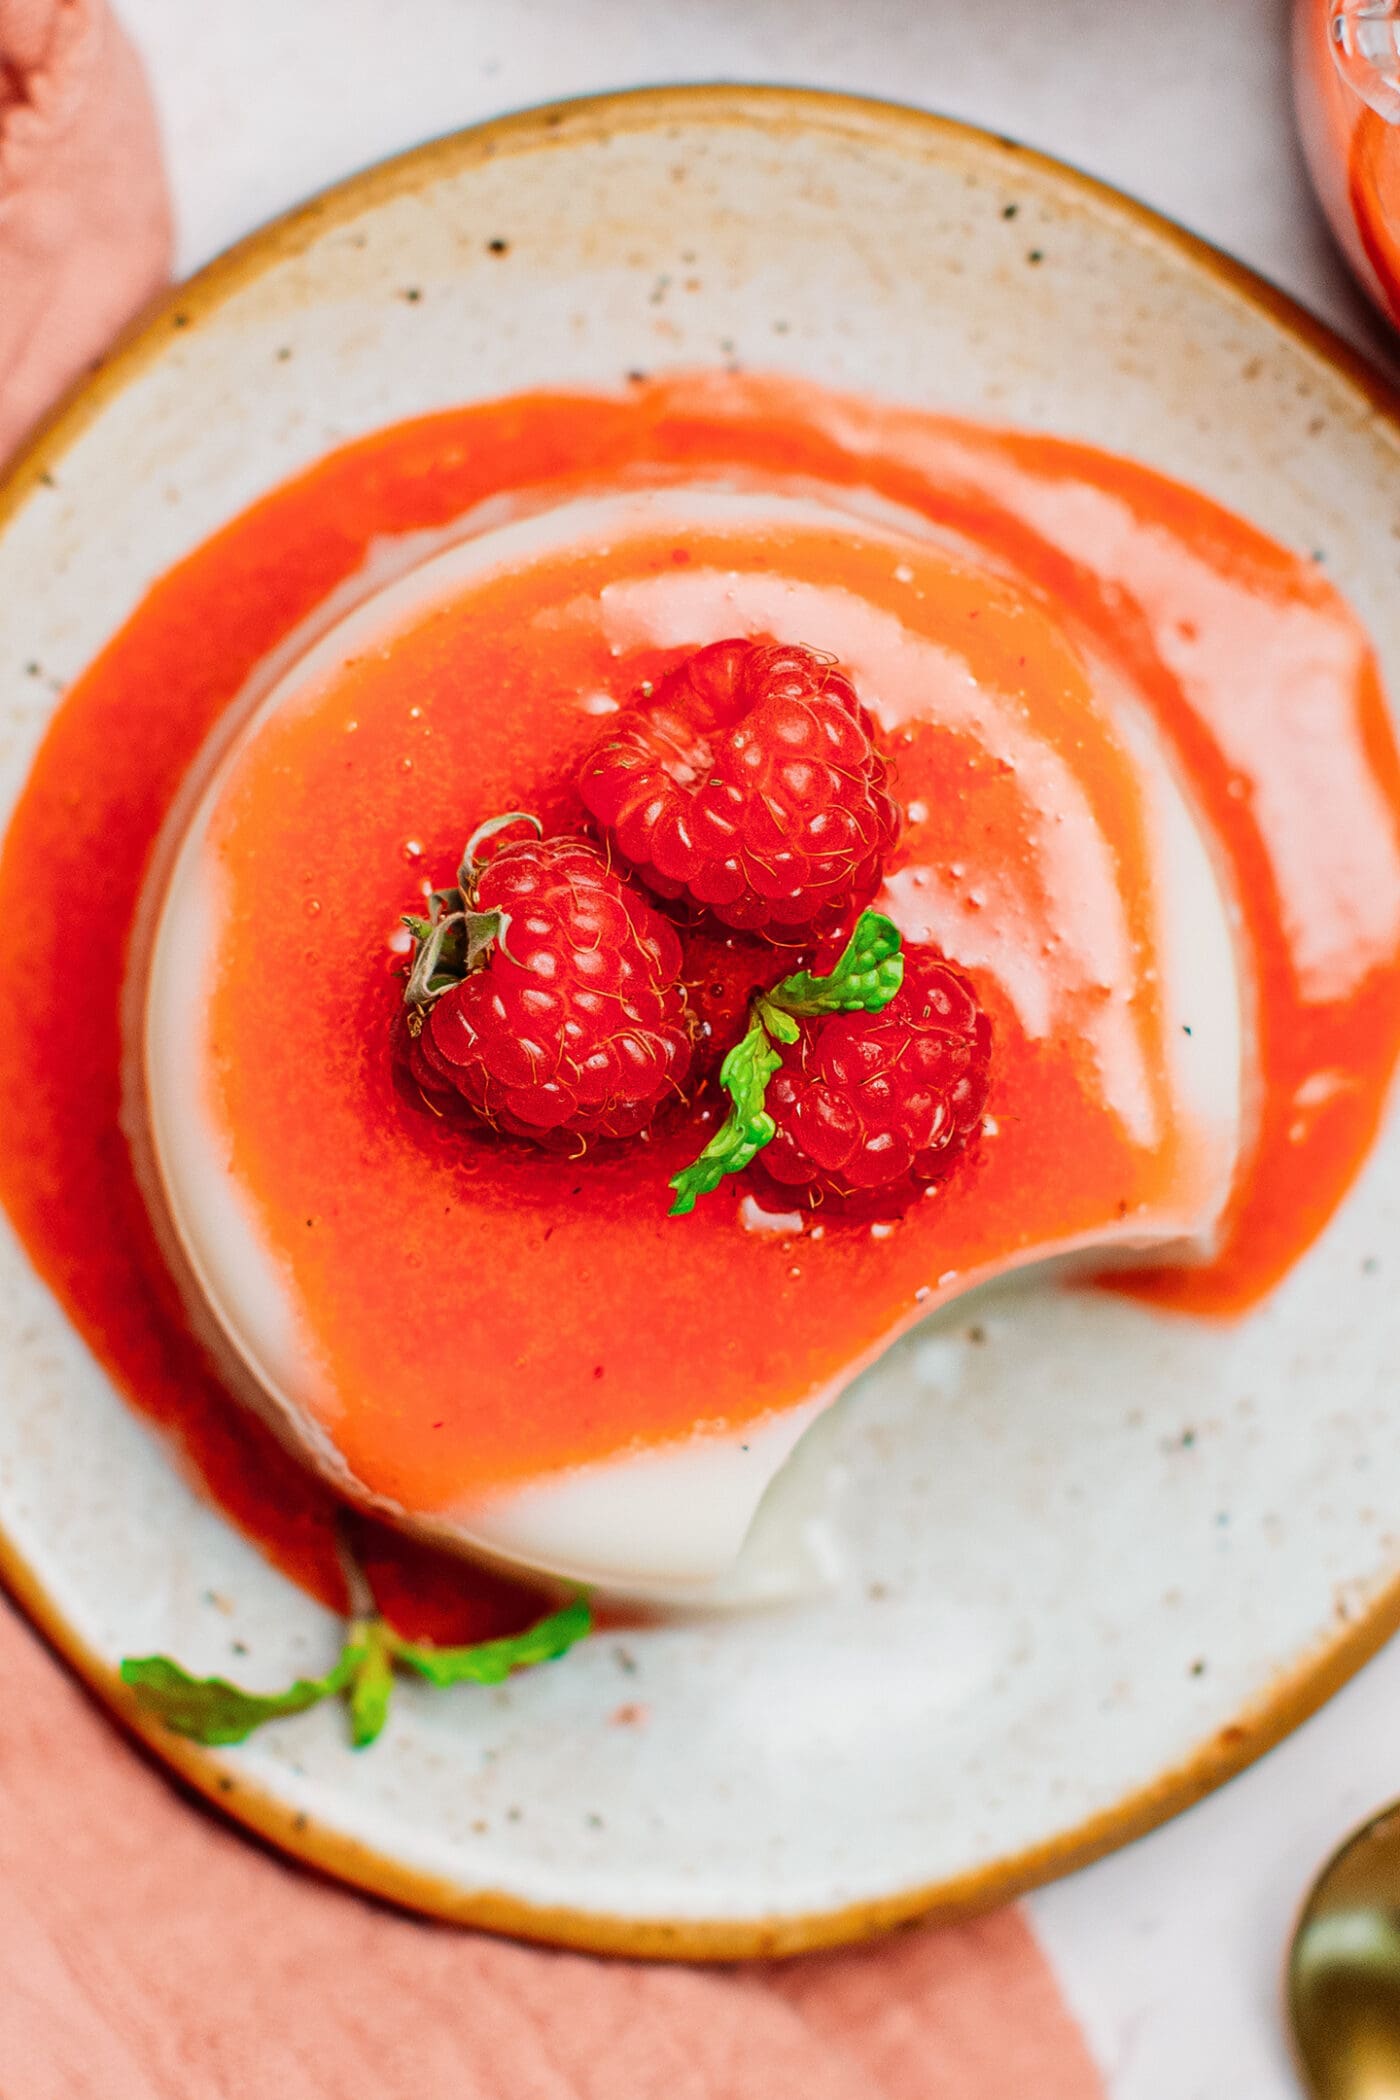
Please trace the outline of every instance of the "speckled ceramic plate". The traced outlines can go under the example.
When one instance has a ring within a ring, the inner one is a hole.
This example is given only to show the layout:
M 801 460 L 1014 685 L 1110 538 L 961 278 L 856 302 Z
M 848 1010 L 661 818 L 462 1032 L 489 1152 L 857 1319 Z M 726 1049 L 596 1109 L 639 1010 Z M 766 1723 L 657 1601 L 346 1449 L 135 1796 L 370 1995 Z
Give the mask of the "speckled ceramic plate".
M 114 1675 L 121 1655 L 159 1649 L 266 1684 L 326 1665 L 338 1628 L 188 1490 L 155 1436 L 129 1413 L 0 1225 L 0 1557 L 11 1585 L 76 1669 L 195 1786 L 296 1854 L 441 1915 L 604 1950 L 725 1957 L 853 1939 L 916 1913 L 986 1903 L 1119 1843 L 1216 1784 L 1321 1701 L 1400 1620 L 1400 1296 L 1385 1276 L 1400 1240 L 1400 1148 L 1392 1132 L 1334 1227 L 1260 1313 L 1232 1328 L 1159 1318 L 1124 1300 L 1021 1284 L 903 1342 L 817 1430 L 792 1491 L 823 1497 L 844 1558 L 839 1587 L 810 1607 L 595 1639 L 565 1662 L 492 1692 L 433 1695 L 404 1684 L 381 1744 L 355 1756 L 329 1708 L 268 1728 L 239 1750 L 201 1752 L 139 1719 Z M 0 814 L 13 803 L 53 703 L 52 690 L 89 661 L 153 578 L 249 501 L 330 447 L 390 420 L 536 383 L 615 382 L 629 367 L 736 360 L 1095 440 L 1191 480 L 1293 545 L 1318 549 L 1370 624 L 1400 692 L 1400 422 L 1377 382 L 1285 301 L 1179 231 L 1067 170 L 987 136 L 915 113 L 815 94 L 729 89 L 658 91 L 525 114 L 443 141 L 363 176 L 261 233 L 182 290 L 49 427 L 0 492 Z

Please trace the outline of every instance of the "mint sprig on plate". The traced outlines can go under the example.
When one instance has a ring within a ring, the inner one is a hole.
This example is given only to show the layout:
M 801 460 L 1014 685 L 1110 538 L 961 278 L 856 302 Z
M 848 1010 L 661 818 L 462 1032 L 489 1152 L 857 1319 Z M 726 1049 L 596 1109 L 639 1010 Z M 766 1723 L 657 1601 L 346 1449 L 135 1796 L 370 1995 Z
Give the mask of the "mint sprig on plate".
M 207 1746 L 239 1743 L 265 1722 L 303 1711 L 329 1697 L 342 1696 L 347 1704 L 352 1742 L 358 1749 L 376 1740 L 388 1719 L 395 1668 L 406 1668 L 436 1686 L 500 1683 L 515 1671 L 560 1657 L 592 1630 L 592 1611 L 583 1595 L 516 1635 L 453 1648 L 406 1640 L 377 1615 L 352 1619 L 338 1661 L 323 1677 L 298 1680 L 281 1693 L 254 1694 L 220 1677 L 194 1678 L 164 1655 L 125 1659 L 121 1665 L 121 1680 L 132 1688 L 141 1707 L 174 1732 Z
M 701 1195 L 713 1192 L 727 1175 L 742 1171 L 774 1136 L 776 1125 L 764 1106 L 767 1085 L 782 1063 L 782 1047 L 799 1039 L 798 1020 L 845 1012 L 881 1012 L 897 994 L 903 981 L 904 963 L 900 933 L 889 918 L 870 910 L 863 912 L 841 956 L 828 973 L 796 972 L 754 1000 L 747 1032 L 726 1056 L 718 1077 L 732 1104 L 726 1119 L 694 1162 L 672 1178 L 670 1185 L 676 1193 L 670 1216 L 689 1215 Z

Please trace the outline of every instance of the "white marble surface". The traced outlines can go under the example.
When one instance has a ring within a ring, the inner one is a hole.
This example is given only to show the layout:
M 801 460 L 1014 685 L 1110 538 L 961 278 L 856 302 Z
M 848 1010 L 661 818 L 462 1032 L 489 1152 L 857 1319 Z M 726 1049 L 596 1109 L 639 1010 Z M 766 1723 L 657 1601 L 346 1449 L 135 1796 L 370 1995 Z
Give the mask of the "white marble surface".
M 121 0 L 149 64 L 164 120 L 179 215 L 181 267 L 188 268 L 306 192 L 419 139 L 513 106 L 600 89 L 678 79 L 742 78 L 826 85 L 918 102 L 1018 135 L 1136 193 L 1260 268 L 1374 352 L 1380 339 L 1334 258 L 1305 188 L 1289 121 L 1285 0 L 865 0 L 855 9 L 845 0 L 236 0 Z M 1400 1649 L 1393 1650 L 1263 1764 L 1164 1831 L 1032 1900 L 1034 1918 L 1118 2100 L 1284 2100 L 1296 2095 L 1278 2018 L 1278 1974 L 1292 1909 L 1313 1867 L 1352 1821 L 1400 1790 Z

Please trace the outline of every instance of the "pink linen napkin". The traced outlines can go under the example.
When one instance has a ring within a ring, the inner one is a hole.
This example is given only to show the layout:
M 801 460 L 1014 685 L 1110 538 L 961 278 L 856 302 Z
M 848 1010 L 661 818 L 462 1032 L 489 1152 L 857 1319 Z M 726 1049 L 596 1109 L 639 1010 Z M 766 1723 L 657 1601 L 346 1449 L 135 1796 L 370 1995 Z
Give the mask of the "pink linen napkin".
M 102 0 L 0 0 L 0 456 L 9 450 L 61 389 L 80 374 L 165 279 L 170 259 L 171 219 L 151 106 L 137 58 Z
M 874 1947 L 775 1966 L 707 1970 L 598 1960 L 532 1949 L 409 1918 L 298 1870 L 191 1802 L 115 1731 L 13 1610 L 0 1599 L 0 2094 L 12 2100 L 342 2100 L 644 2100 L 1102 2100 L 1102 2086 L 1022 1913 L 1012 1910 L 960 1927 L 916 1932 Z M 169 218 L 148 98 L 134 56 L 99 0 L 0 0 L 0 455 L 154 289 L 168 264 Z
M 287 1864 L 191 1803 L 110 1729 L 102 1715 L 11 1612 L 0 1615 L 0 1681 L 6 1688 L 0 1758 L 0 2092 L 8 2100 L 253 2100 L 455 2100 L 1102 2100 L 1102 2088 L 1021 1912 L 1012 1909 L 963 1926 L 913 1933 L 873 1947 L 772 1965 L 713 1970 L 611 1961 L 529 1948 L 397 1914 Z

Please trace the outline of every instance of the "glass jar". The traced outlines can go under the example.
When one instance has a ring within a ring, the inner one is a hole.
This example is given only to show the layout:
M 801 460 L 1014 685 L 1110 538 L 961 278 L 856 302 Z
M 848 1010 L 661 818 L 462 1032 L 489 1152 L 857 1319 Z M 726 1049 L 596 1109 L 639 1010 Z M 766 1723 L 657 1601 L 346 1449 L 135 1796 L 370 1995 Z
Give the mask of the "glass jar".
M 1391 322 L 1400 327 L 1400 0 L 1294 0 L 1294 81 L 1304 148 L 1318 195 L 1359 279 Z

